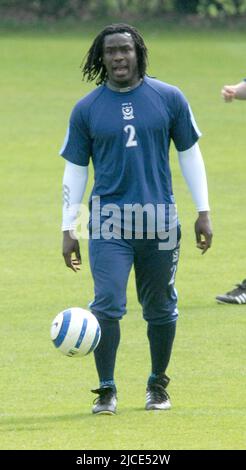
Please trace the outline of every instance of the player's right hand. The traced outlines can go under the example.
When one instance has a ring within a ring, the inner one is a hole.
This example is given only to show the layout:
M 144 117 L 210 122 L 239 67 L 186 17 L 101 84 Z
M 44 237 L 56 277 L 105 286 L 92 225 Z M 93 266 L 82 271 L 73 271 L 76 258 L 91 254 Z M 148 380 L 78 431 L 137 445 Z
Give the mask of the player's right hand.
M 66 266 L 70 268 L 75 272 L 79 271 L 80 270 L 79 265 L 81 265 L 81 259 L 79 243 L 77 239 L 71 237 L 69 231 L 64 231 L 63 234 L 63 251 L 62 251 L 64 259 Z M 73 253 L 75 254 L 75 258 L 71 258 Z

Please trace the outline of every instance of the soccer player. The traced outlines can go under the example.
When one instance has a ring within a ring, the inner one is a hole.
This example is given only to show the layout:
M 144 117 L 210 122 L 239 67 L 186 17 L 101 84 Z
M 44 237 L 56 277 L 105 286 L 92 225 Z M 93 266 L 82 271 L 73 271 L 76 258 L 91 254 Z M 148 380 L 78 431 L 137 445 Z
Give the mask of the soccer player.
M 101 325 L 101 340 L 95 351 L 95 360 L 99 381 L 99 388 L 92 391 L 97 394 L 92 411 L 96 414 L 116 414 L 117 392 L 114 374 L 117 350 L 120 340 L 120 320 L 126 312 L 126 288 L 130 269 L 134 266 L 138 299 L 142 307 L 143 317 L 147 323 L 147 334 L 150 346 L 151 372 L 147 382 L 145 410 L 165 410 L 171 407 L 170 399 L 166 390 L 169 380 L 166 371 L 170 359 L 178 315 L 177 304 L 177 295 L 174 284 L 178 260 L 181 233 L 174 200 L 169 162 L 169 148 L 171 139 L 177 148 L 180 166 L 196 205 L 198 213 L 195 228 L 197 246 L 204 254 L 211 245 L 212 237 L 209 209 L 206 175 L 202 156 L 197 142 L 200 134 L 188 103 L 179 89 L 146 75 L 147 51 L 143 38 L 134 27 L 124 24 L 113 24 L 105 28 L 95 39 L 89 50 L 82 69 L 84 78 L 90 81 L 96 79 L 97 87 L 74 106 L 70 119 L 69 126 L 61 154 L 66 160 L 64 176 L 63 237 L 63 254 L 66 265 L 76 272 L 81 262 L 79 243 L 74 234 L 76 213 L 74 209 L 82 200 L 86 185 L 90 158 L 94 167 L 94 184 L 89 202 L 90 212 L 89 228 L 90 234 L 89 247 L 90 265 L 94 282 L 95 296 L 89 307 Z
M 246 304 L 246 278 L 241 283 L 237 284 L 235 288 L 227 292 L 227 293 L 216 296 L 216 300 L 220 303 L 233 304 Z M 231 102 L 235 99 L 240 100 L 246 100 L 246 78 L 238 83 L 234 85 L 225 85 L 221 92 L 225 102 Z

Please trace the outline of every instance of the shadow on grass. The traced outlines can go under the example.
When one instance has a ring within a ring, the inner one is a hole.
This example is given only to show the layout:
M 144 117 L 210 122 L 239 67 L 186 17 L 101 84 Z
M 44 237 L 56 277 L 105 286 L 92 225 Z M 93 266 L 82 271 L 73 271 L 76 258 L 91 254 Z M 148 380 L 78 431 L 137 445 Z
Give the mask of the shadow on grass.
M 5 432 L 6 430 L 11 431 L 11 430 L 15 431 L 27 428 L 30 429 L 30 425 L 33 430 L 37 430 L 41 428 L 41 426 L 43 430 L 43 425 L 52 423 L 54 424 L 69 421 L 69 422 L 78 421 L 82 421 L 86 419 L 91 419 L 92 415 L 88 413 L 78 413 L 74 414 L 55 415 L 31 416 L 21 416 L 17 417 L 11 416 L 2 417 L 0 425 L 0 432 Z
M 96 416 L 91 413 L 90 409 L 86 412 L 74 413 L 59 415 L 52 415 L 14 416 L 8 415 L 1 417 L 0 428 L 0 432 L 29 430 L 37 431 L 41 429 L 44 430 L 49 425 L 66 422 L 85 423 L 83 422 L 87 421 L 88 426 L 93 420 L 95 424 L 97 420 L 112 420 L 112 424 L 121 418 L 125 419 L 132 415 L 132 418 L 138 416 L 141 414 L 143 418 L 145 417 L 149 419 L 152 416 L 162 416 L 167 418 L 175 415 L 176 418 L 182 418 L 186 415 L 196 417 L 205 416 L 213 416 L 217 415 L 222 416 L 230 414 L 244 415 L 245 410 L 244 407 L 240 408 L 230 408 L 222 406 L 220 407 L 216 406 L 216 412 L 214 407 L 210 407 L 205 409 L 200 407 L 195 407 L 184 409 L 183 406 L 177 406 L 171 410 L 160 410 L 146 411 L 144 407 L 145 406 L 119 407 L 116 416 L 100 415 Z
M 31 430 L 36 431 L 45 429 L 46 425 L 61 423 L 66 422 L 83 422 L 86 420 L 96 420 L 109 419 L 114 421 L 115 419 L 127 416 L 132 413 L 137 414 L 141 413 L 147 416 L 146 410 L 142 407 L 131 407 L 127 408 L 119 409 L 116 416 L 111 416 L 101 415 L 95 416 L 88 409 L 88 412 L 84 413 L 83 412 L 74 414 L 54 415 L 45 415 L 23 416 L 16 417 L 11 415 L 7 416 L 1 418 L 0 427 L 0 432 L 13 431 Z

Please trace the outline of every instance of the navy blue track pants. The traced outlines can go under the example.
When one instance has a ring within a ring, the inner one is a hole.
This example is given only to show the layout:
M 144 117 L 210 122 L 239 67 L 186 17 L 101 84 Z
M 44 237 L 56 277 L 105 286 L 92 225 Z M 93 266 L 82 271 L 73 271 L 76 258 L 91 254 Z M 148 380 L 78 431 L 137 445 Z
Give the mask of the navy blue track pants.
M 89 248 L 90 264 L 94 282 L 95 297 L 90 306 L 91 311 L 100 319 L 121 319 L 126 312 L 126 294 L 127 284 L 131 268 L 134 266 L 137 292 L 139 302 L 142 306 L 144 319 L 148 322 L 155 325 L 162 325 L 176 320 L 178 315 L 177 304 L 177 295 L 174 284 L 178 261 L 180 240 L 180 229 L 178 226 L 177 246 L 168 250 L 159 250 L 159 238 L 142 240 L 136 239 L 129 240 L 123 239 L 89 239 Z

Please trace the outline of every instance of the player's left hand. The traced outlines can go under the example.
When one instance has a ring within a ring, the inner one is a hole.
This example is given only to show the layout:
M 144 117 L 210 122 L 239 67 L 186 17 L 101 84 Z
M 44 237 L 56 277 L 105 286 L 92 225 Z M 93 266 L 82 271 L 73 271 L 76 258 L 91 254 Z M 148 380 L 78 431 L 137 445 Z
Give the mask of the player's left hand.
M 203 254 L 211 247 L 213 234 L 212 229 L 212 227 L 208 211 L 202 211 L 204 212 L 199 212 L 199 215 L 195 223 L 195 230 L 197 246 L 201 251 L 202 249 L 202 254 Z

